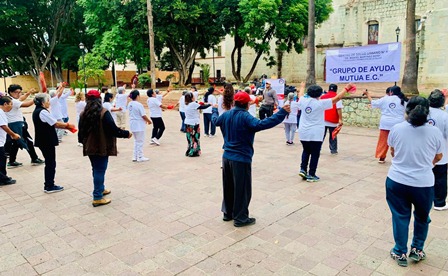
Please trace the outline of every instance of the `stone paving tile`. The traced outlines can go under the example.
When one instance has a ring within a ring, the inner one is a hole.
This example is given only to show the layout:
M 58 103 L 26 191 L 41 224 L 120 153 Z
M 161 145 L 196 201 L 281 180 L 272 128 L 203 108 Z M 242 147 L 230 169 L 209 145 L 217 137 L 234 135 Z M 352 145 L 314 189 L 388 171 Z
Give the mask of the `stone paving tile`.
M 340 135 L 340 152 L 338 156 L 331 156 L 325 141 L 318 170 L 321 182 L 311 184 L 301 180 L 297 175 L 301 149 L 299 143 L 291 147 L 284 146 L 282 125 L 256 135 L 253 165 L 253 193 L 250 211 L 257 219 L 256 225 L 240 229 L 233 227 L 232 223 L 223 222 L 220 210 L 222 193 L 220 162 L 222 137 L 201 138 L 202 156 L 198 158 L 184 157 L 185 137 L 178 131 L 179 117 L 177 112 L 164 112 L 164 118 L 167 128 L 159 147 L 145 144 L 144 153 L 152 159 L 146 163 L 131 163 L 133 140 L 118 139 L 119 156 L 110 158 L 105 184 L 112 190 L 110 205 L 98 208 L 91 207 L 92 180 L 90 164 L 76 145 L 76 135 L 68 134 L 57 150 L 57 167 L 56 182 L 66 187 L 64 192 L 50 195 L 42 193 L 43 166 L 29 166 L 27 153 L 20 151 L 17 160 L 25 162 L 23 167 L 7 171 L 19 183 L 0 188 L 0 275 L 239 275 L 448 275 L 448 216 L 443 212 L 432 212 L 430 230 L 426 244 L 427 260 L 417 264 L 413 263 L 407 268 L 398 267 L 388 254 L 393 244 L 390 212 L 385 201 L 384 181 L 390 162 L 380 166 L 373 157 L 378 130 L 344 127 Z M 70 106 L 70 116 L 74 118 L 74 107 Z

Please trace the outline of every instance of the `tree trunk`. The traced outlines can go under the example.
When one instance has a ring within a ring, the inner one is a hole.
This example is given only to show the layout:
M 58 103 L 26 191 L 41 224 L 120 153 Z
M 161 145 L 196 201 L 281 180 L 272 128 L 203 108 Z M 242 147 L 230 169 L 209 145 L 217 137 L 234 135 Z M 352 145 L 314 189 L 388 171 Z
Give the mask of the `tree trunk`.
M 241 50 L 245 43 L 244 42 L 238 35 L 239 34 L 235 34 L 234 39 L 234 47 L 232 51 L 231 57 L 231 61 L 232 73 L 233 77 L 239 82 L 241 81 Z M 235 63 L 235 60 L 235 54 L 237 54 L 237 59 Z
M 155 54 L 154 39 L 153 22 L 152 5 L 151 0 L 147 0 L 147 17 L 148 21 L 149 39 L 150 57 L 150 61 L 151 81 L 151 87 L 152 89 L 156 89 L 156 85 L 155 64 Z
M 277 49 L 277 76 L 278 78 L 282 78 L 282 70 L 283 60 L 283 56 L 284 52 L 281 50 Z
M 70 83 L 70 69 L 67 69 L 67 75 L 66 80 L 67 78 L 67 83 L 71 84 Z
M 402 89 L 404 93 L 409 94 L 413 94 L 418 95 L 419 93 L 417 83 L 418 71 L 416 49 L 416 29 L 415 20 L 416 0 L 407 0 L 406 21 L 406 37 L 405 42 L 406 50 L 404 72 L 402 82 Z
M 185 84 L 189 84 L 192 83 L 192 76 L 194 71 L 195 65 L 195 60 L 194 60 L 191 65 L 190 65 L 187 79 L 185 83 Z
M 309 0 L 308 15 L 308 35 L 307 52 L 308 50 L 307 62 L 308 70 L 307 68 L 306 86 L 308 86 L 312 85 L 316 83 L 315 70 L 315 0 Z

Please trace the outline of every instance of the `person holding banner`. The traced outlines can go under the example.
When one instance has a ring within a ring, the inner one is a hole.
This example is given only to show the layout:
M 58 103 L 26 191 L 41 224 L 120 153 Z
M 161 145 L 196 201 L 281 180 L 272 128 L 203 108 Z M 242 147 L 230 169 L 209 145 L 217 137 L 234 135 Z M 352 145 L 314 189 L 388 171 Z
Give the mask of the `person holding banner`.
M 372 100 L 372 99 L 368 91 L 366 90 L 363 95 L 367 96 L 372 108 L 377 108 L 381 110 L 381 114 L 380 123 L 379 127 L 380 131 L 379 137 L 377 145 L 375 157 L 380 159 L 377 163 L 384 164 L 387 154 L 389 148 L 387 142 L 388 136 L 391 128 L 395 125 L 405 120 L 404 116 L 405 110 L 405 105 L 408 100 L 405 95 L 401 92 L 401 88 L 398 86 L 394 86 L 387 89 L 390 91 L 388 93 L 386 89 L 386 96 L 383 97 L 377 100 Z
M 271 88 L 271 82 L 267 79 L 265 83 L 265 88 L 263 92 L 263 102 L 259 110 L 259 116 L 260 120 L 262 120 L 273 115 L 273 112 L 275 108 L 279 103 L 278 104 L 277 94 L 275 90 Z
M 325 130 L 324 119 L 324 111 L 332 108 L 335 103 L 342 99 L 345 93 L 351 89 L 353 85 L 351 83 L 346 86 L 344 90 L 331 99 L 318 100 L 324 91 L 319 85 L 311 85 L 307 90 L 308 97 L 304 97 L 305 83 L 302 82 L 299 93 L 299 108 L 302 112 L 299 126 L 300 140 L 303 147 L 301 167 L 299 175 L 308 182 L 316 182 L 320 180 L 316 173 L 318 163 Z M 308 170 L 308 163 L 309 165 L 309 173 Z

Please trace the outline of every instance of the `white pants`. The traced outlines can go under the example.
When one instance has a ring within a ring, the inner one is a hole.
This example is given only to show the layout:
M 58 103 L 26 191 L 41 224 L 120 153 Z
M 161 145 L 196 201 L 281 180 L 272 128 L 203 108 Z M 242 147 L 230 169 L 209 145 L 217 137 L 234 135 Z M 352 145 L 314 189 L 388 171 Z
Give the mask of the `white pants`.
M 140 131 L 138 132 L 133 132 L 134 142 L 134 148 L 133 155 L 133 159 L 136 160 L 140 158 L 144 157 L 143 151 L 143 147 L 145 139 L 145 131 Z
M 285 132 L 286 140 L 290 142 L 293 142 L 295 134 L 295 132 L 297 128 L 297 124 L 295 123 L 284 123 L 285 128 Z
M 116 116 L 117 127 L 118 126 L 120 128 L 125 129 L 126 121 L 126 112 L 120 111 L 116 111 L 118 112 L 114 112 Z
M 57 136 L 59 141 L 61 141 L 64 134 L 65 130 L 60 128 L 56 128 L 56 130 Z M 57 121 L 59 122 L 63 122 L 63 120 L 58 119 Z

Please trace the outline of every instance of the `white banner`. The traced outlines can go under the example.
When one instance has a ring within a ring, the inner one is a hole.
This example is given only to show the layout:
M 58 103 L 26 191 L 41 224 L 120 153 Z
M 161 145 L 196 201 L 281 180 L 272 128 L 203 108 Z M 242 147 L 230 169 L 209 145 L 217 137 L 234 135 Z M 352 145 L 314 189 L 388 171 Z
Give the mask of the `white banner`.
M 382 44 L 359 47 L 352 47 L 328 50 L 326 52 L 326 83 L 342 83 L 355 82 L 359 83 L 368 82 L 392 82 L 399 81 L 400 75 L 401 43 L 391 43 L 389 44 Z
M 279 106 L 282 107 L 283 105 L 284 99 L 285 81 L 285 80 L 281 78 L 279 79 L 267 79 L 271 84 L 271 88 L 276 91 L 277 97 L 279 102 Z

